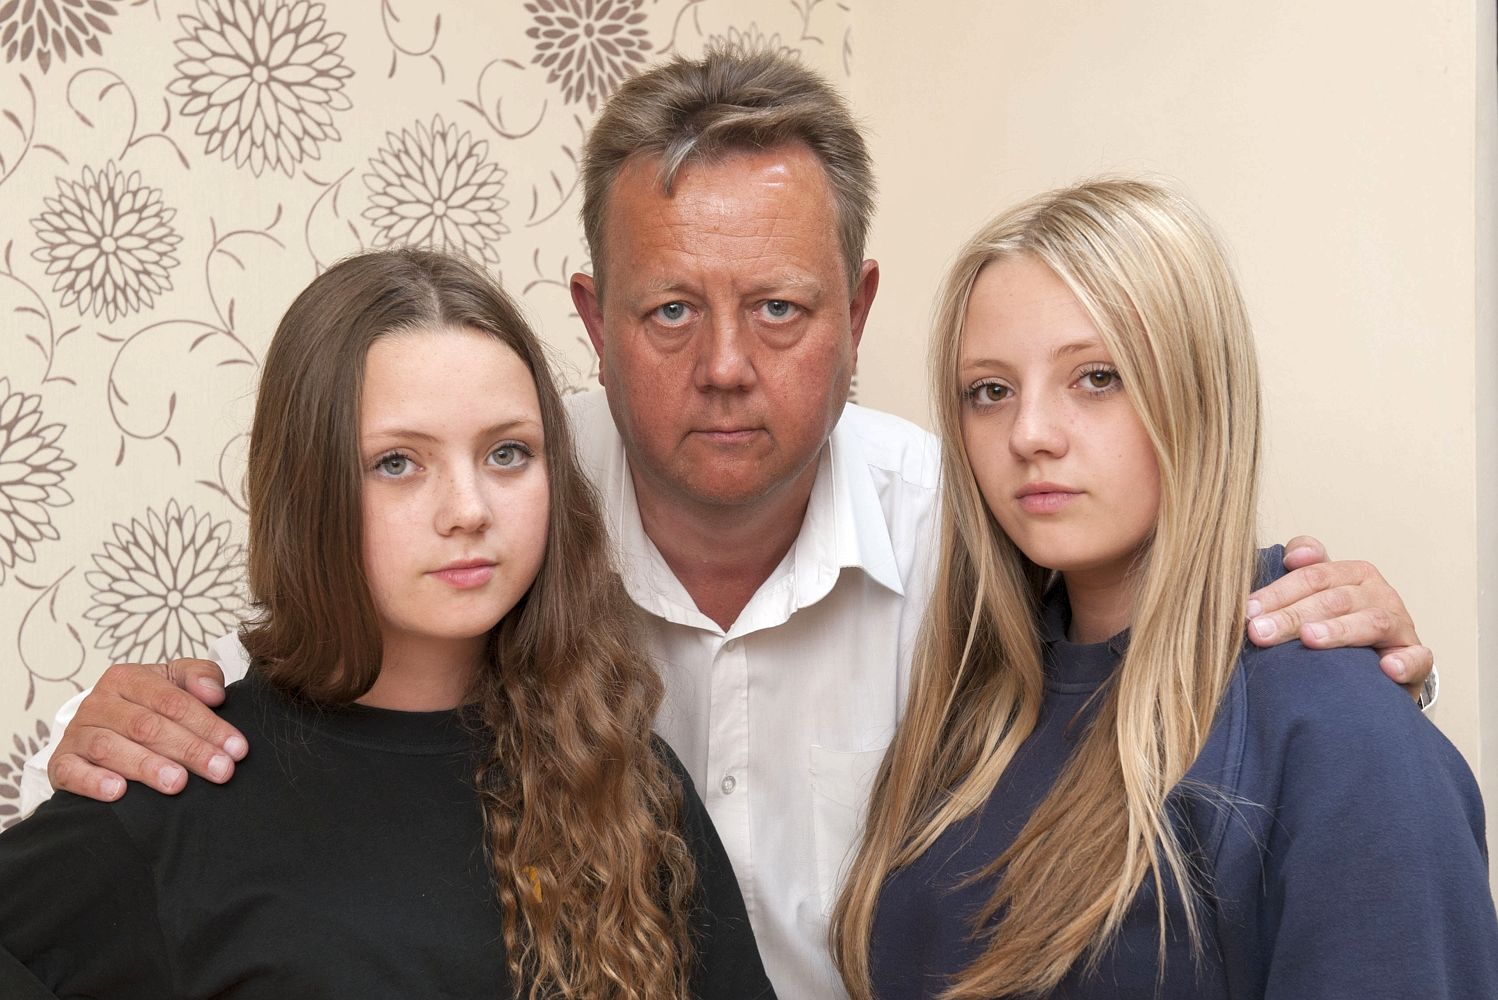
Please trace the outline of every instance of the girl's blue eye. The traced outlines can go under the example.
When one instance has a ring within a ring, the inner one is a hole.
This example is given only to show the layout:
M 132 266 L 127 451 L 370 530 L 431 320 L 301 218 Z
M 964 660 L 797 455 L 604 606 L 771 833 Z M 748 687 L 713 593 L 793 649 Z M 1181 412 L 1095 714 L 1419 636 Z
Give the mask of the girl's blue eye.
M 496 447 L 489 455 L 495 465 L 505 468 L 513 468 L 524 464 L 533 455 L 529 449 L 518 443 L 507 443 Z
M 410 465 L 410 460 L 407 456 L 397 453 L 393 453 L 380 457 L 375 464 L 375 469 L 390 476 L 399 476 L 405 473 Z

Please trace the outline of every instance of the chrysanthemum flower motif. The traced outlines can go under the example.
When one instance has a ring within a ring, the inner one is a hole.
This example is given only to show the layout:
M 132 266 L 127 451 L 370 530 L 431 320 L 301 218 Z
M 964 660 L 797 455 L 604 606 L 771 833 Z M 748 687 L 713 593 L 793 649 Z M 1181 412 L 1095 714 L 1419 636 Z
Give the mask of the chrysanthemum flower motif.
M 35 561 L 35 543 L 45 539 L 56 539 L 60 536 L 51 521 L 49 509 L 67 506 L 74 498 L 60 486 L 65 475 L 76 463 L 64 457 L 56 442 L 64 427 L 59 423 L 41 425 L 40 396 L 11 391 L 8 378 L 0 378 L 0 583 L 4 583 L 8 573 L 17 563 Z
M 181 239 L 170 224 L 176 211 L 163 206 L 160 190 L 142 185 L 139 172 L 123 174 L 111 160 L 97 173 L 85 165 L 80 183 L 58 178 L 59 197 L 44 199 L 45 211 L 31 222 L 44 246 L 33 251 L 32 257 L 46 264 L 46 272 L 57 276 L 53 289 L 63 293 L 61 303 L 65 307 L 76 305 L 80 314 L 105 315 L 110 321 L 152 306 L 156 295 L 172 289 L 169 273 L 179 262 L 173 254 Z
M 9 0 L 0 4 L 0 43 L 5 49 L 5 62 L 23 62 L 34 56 L 42 72 L 48 71 L 53 59 L 64 62 L 70 53 L 82 57 L 86 48 L 97 56 L 102 52 L 99 35 L 111 33 L 107 19 L 116 16 L 123 4 L 118 0 Z
M 535 0 L 524 5 L 535 21 L 526 34 L 536 42 L 532 63 L 549 68 L 548 83 L 561 82 L 565 99 L 570 103 L 585 103 L 592 112 L 621 82 L 646 62 L 646 53 L 653 49 L 643 25 L 647 16 L 641 9 L 641 0 Z
M 370 193 L 370 203 L 362 215 L 377 228 L 374 245 L 408 244 L 455 250 L 497 264 L 499 238 L 509 231 L 501 220 L 501 209 L 509 203 L 500 196 L 506 171 L 486 161 L 487 142 L 475 142 L 471 134 L 445 123 L 439 114 L 429 128 L 421 122 L 399 134 L 387 133 L 385 146 L 369 162 L 372 172 L 363 176 Z
M 178 18 L 187 35 L 175 43 L 184 58 L 175 65 L 180 75 L 167 86 L 170 93 L 186 97 L 181 114 L 199 119 L 195 133 L 208 136 L 205 149 L 260 175 L 266 166 L 290 175 L 302 160 L 319 158 L 319 142 L 340 140 L 332 115 L 353 106 L 342 88 L 352 74 L 338 50 L 346 36 L 326 30 L 323 5 L 300 0 L 198 0 L 198 16 L 184 15 Z
M 148 511 L 146 520 L 114 525 L 115 541 L 105 543 L 103 552 L 92 557 L 97 569 L 86 574 L 86 580 L 94 589 L 92 605 L 84 614 L 102 630 L 95 645 L 115 660 L 156 662 L 203 651 L 210 640 L 234 628 L 242 603 L 239 586 L 242 573 L 241 545 L 230 544 L 231 525 L 188 507 L 184 512 L 173 499 L 162 513 Z
M 755 22 L 751 22 L 744 30 L 730 25 L 724 34 L 708 36 L 708 45 L 727 46 L 739 51 L 754 52 L 767 51 L 789 58 L 800 59 L 800 50 L 784 44 L 779 32 L 767 37 Z
M 35 724 L 35 735 L 23 738 L 19 732 L 12 735 L 12 748 L 4 758 L 0 758 L 0 831 L 20 821 L 20 789 L 25 761 L 36 754 L 49 741 L 49 729 L 43 721 L 37 720 Z

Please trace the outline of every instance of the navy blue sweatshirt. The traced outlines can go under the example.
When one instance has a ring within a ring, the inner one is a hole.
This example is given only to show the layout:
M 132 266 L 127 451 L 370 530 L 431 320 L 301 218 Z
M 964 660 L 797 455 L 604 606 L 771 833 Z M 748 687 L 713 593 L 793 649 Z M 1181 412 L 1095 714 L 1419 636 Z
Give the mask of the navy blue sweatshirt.
M 1182 898 L 1167 884 L 1169 935 L 1163 980 L 1159 975 L 1156 896 L 1148 884 L 1140 891 L 1118 937 L 1091 975 L 1075 967 L 1052 996 L 1111 998 L 1390 998 L 1498 998 L 1498 920 L 1488 886 L 1483 809 L 1477 786 L 1462 757 L 1398 686 L 1383 679 L 1374 653 L 1365 649 L 1312 651 L 1295 642 L 1267 650 L 1246 646 L 1202 753 L 1173 797 L 1182 837 L 1212 882 L 1199 906 L 1205 951 L 1198 963 L 1187 940 Z M 1126 632 L 1103 644 L 1074 644 L 1065 639 L 1070 614 L 1063 585 L 1048 594 L 1043 617 L 1045 696 L 1039 721 L 981 811 L 947 830 L 918 861 L 890 876 L 880 895 L 871 943 L 872 980 L 878 1000 L 932 997 L 983 952 L 972 934 L 974 916 L 993 893 L 993 880 L 962 884 L 1009 847 L 1085 733 L 1093 697 L 1110 677 L 1128 643 Z M 1266 577 L 1282 574 L 1279 548 L 1264 553 Z

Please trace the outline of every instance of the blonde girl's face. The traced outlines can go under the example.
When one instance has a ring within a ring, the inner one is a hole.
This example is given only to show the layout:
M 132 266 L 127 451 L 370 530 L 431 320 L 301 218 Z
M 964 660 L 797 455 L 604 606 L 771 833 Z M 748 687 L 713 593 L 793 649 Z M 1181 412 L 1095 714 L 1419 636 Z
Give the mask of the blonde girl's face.
M 1124 584 L 1130 564 L 1150 538 L 1159 508 L 1159 474 L 1154 452 L 1110 355 L 1081 305 L 1054 272 L 1035 258 L 1020 256 L 989 263 L 980 273 L 971 292 L 959 352 L 956 392 L 960 393 L 962 440 L 984 501 L 1006 534 L 1035 564 L 1065 573 L 1069 585 L 1112 586 Z
M 548 534 L 549 484 L 543 457 L 544 430 L 534 379 L 518 354 L 495 338 L 468 328 L 401 332 L 379 338 L 369 349 L 360 406 L 360 454 L 363 470 L 364 563 L 387 651 L 430 662 L 475 661 L 490 631 L 528 590 L 539 571 Z

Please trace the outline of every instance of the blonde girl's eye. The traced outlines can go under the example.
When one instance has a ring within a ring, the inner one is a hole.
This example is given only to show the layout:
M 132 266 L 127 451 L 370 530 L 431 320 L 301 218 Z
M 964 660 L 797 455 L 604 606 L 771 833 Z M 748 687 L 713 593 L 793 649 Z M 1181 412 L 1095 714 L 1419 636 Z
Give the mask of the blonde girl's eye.
M 1079 380 L 1082 387 L 1096 394 L 1108 393 L 1122 387 L 1121 379 L 1117 370 L 1109 366 L 1101 365 L 1100 366 L 1084 371 Z
M 981 408 L 994 405 L 1003 401 L 1012 395 L 1012 390 L 1001 382 L 994 380 L 984 380 L 974 384 L 966 389 L 966 395 L 971 404 L 976 407 Z
M 531 449 L 518 442 L 506 442 L 496 447 L 490 454 L 490 459 L 494 465 L 504 468 L 517 468 L 525 464 L 533 455 Z

